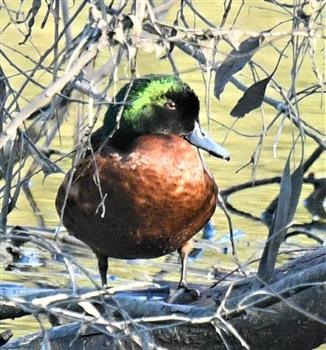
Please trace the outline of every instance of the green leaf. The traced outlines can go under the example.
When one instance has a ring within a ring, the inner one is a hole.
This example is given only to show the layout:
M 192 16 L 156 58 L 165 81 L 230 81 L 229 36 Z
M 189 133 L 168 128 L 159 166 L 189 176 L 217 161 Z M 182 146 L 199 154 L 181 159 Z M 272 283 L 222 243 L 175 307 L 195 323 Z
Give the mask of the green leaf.
M 290 175 L 290 160 L 292 152 L 291 151 L 284 168 L 280 185 L 280 191 L 276 211 L 274 215 L 273 221 L 269 231 L 268 240 L 265 245 L 260 265 L 258 270 L 258 274 L 261 279 L 267 282 L 271 279 L 280 246 L 286 235 L 288 226 L 292 221 L 298 204 L 301 192 L 303 180 L 303 173 L 302 160 L 298 168 Z

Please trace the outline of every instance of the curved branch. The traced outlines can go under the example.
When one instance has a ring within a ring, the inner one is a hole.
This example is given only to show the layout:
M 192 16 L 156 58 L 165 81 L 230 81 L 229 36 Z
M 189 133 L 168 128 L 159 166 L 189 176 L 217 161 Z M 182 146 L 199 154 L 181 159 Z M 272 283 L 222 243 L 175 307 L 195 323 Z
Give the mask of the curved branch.
M 46 105 L 50 102 L 54 95 L 58 93 L 65 87 L 68 82 L 72 81 L 89 62 L 96 56 L 99 49 L 97 44 L 95 45 L 83 54 L 81 56 L 71 68 L 71 69 L 64 74 L 64 75 L 49 86 L 40 94 L 36 97 L 24 108 L 15 116 L 12 122 L 8 125 L 0 136 L 0 149 L 3 148 L 7 141 L 15 137 L 17 130 L 20 126 L 32 113 Z

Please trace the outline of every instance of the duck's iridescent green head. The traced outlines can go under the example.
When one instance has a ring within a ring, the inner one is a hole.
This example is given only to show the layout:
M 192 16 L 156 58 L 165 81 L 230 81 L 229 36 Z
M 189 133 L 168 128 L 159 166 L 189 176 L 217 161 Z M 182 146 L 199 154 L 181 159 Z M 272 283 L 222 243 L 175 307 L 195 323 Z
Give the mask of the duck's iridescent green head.
M 126 85 L 120 90 L 115 98 L 116 105 L 111 106 L 106 114 L 104 121 L 104 127 L 107 135 L 114 130 L 121 108 L 123 108 L 119 126 L 112 140 L 128 136 L 136 136 L 144 134 L 174 134 L 183 135 L 189 133 L 194 127 L 195 120 L 198 120 L 199 108 L 199 101 L 196 95 L 189 86 L 178 78 L 173 76 L 151 76 L 153 77 L 135 79 L 134 81 Z
M 178 78 L 174 76 L 148 76 L 150 77 L 136 79 L 124 86 L 118 93 L 115 98 L 116 104 L 109 107 L 104 119 L 104 124 L 101 131 L 102 136 L 106 136 L 113 135 L 109 143 L 113 146 L 119 148 L 127 147 L 134 139 L 141 135 L 148 134 L 174 134 L 184 136 L 193 144 L 217 156 L 224 158 L 228 158 L 228 154 L 223 150 L 222 154 L 218 153 L 216 149 L 212 149 L 214 142 L 210 140 L 203 134 L 199 128 L 199 102 L 198 98 L 194 92 L 188 85 Z M 206 144 L 204 146 L 196 141 L 201 134 L 206 137 Z

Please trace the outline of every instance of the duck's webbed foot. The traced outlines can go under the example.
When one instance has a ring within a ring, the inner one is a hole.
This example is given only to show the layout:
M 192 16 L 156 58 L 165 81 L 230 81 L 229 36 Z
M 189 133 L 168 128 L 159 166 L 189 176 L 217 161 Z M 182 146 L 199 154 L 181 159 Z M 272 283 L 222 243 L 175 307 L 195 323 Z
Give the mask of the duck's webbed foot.
M 176 290 L 176 294 L 178 291 L 180 294 L 183 293 L 191 294 L 194 298 L 198 299 L 200 297 L 200 293 L 199 290 L 190 287 L 186 284 L 179 284 Z
M 186 304 L 192 302 L 200 298 L 200 293 L 197 289 L 189 287 L 190 286 L 184 285 L 179 285 L 177 289 L 175 291 L 170 297 L 168 301 L 170 303 L 175 303 Z

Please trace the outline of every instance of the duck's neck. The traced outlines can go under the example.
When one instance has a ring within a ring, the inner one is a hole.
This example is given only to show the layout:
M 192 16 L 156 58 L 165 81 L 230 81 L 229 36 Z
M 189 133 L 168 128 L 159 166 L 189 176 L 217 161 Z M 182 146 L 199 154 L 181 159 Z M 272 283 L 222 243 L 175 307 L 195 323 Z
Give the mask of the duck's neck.
M 112 118 L 112 122 L 108 120 L 106 122 L 103 126 L 95 131 L 92 135 L 91 142 L 93 146 L 93 150 L 96 151 L 105 142 L 111 146 L 120 150 L 124 150 L 133 143 L 133 142 L 140 134 L 130 131 L 130 129 L 123 128 L 118 128 L 114 119 Z
M 118 113 L 118 106 L 111 106 L 104 117 L 104 121 L 103 126 L 99 129 L 93 134 L 95 142 L 93 142 L 97 144 L 105 142 L 117 149 L 124 149 L 136 139 L 139 135 L 134 134 L 132 131 L 123 124 L 118 126 L 116 120 L 116 116 Z
M 109 144 L 115 148 L 120 149 L 118 150 L 123 150 L 129 147 L 133 142 L 136 138 L 140 136 L 140 134 L 131 133 L 129 132 L 125 132 L 121 131 L 118 129 L 113 135 L 109 142 Z

